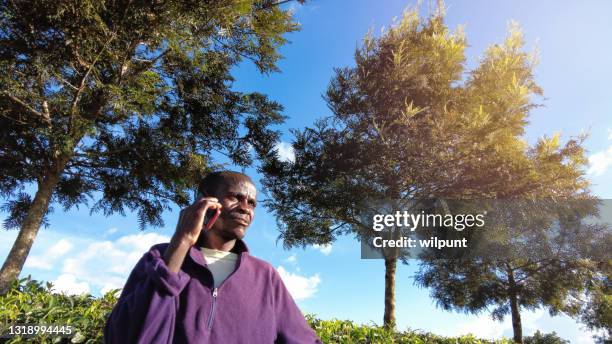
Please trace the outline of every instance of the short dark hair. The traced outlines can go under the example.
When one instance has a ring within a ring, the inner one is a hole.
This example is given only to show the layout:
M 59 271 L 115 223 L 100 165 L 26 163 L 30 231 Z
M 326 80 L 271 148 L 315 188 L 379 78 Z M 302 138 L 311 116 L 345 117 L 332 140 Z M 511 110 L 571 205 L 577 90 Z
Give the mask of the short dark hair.
M 199 184 L 197 191 L 199 192 L 197 197 L 206 196 L 212 196 L 217 195 L 220 186 L 226 186 L 232 183 L 237 183 L 241 181 L 245 181 L 249 182 L 254 185 L 255 185 L 251 178 L 247 175 L 243 173 L 232 171 L 219 171 L 215 172 L 211 172 L 203 178 Z

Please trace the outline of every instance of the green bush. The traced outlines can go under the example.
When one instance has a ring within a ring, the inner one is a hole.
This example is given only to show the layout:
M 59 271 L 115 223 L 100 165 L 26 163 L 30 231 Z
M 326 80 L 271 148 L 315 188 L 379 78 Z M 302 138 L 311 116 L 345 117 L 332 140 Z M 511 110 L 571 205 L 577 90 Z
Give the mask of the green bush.
M 410 344 L 470 344 L 501 343 L 499 344 L 511 343 L 510 340 L 505 339 L 493 341 L 478 339 L 471 335 L 459 337 L 444 337 L 425 332 L 409 330 L 404 332 L 388 330 L 382 326 L 376 326 L 356 325 L 352 321 L 342 320 L 321 320 L 316 318 L 312 315 L 306 315 L 306 318 L 311 327 L 315 330 L 324 343 L 387 343 Z
M 96 298 L 90 295 L 70 296 L 51 292 L 52 284 L 35 281 L 28 277 L 15 282 L 11 290 L 5 295 L 0 296 L 0 325 L 4 328 L 9 324 L 19 323 L 40 324 L 60 324 L 71 325 L 76 329 L 76 333 L 71 339 L 49 336 L 39 336 L 34 340 L 17 337 L 10 339 L 7 343 L 22 343 L 26 342 L 49 343 L 102 343 L 105 320 L 117 300 L 116 295 L 117 290 L 110 291 L 101 298 Z M 513 342 L 507 339 L 492 341 L 475 338 L 471 335 L 459 337 L 444 337 L 425 332 L 410 330 L 402 332 L 389 330 L 381 326 L 358 325 L 346 320 L 321 320 L 309 314 L 305 318 L 324 343 L 348 343 L 447 344 L 487 344 L 491 343 L 508 344 Z M 533 336 L 525 338 L 525 344 L 563 344 L 568 343 L 554 334 L 543 334 L 537 332 Z
M 524 340 L 524 344 L 569 344 L 570 342 L 561 338 L 554 332 L 547 334 L 541 333 L 540 331 L 536 331 L 536 332 L 533 336 L 525 337 Z
M 37 336 L 35 340 L 28 340 L 17 337 L 11 339 L 6 343 L 20 343 L 27 342 L 50 343 L 70 342 L 75 343 L 100 343 L 103 339 L 103 330 L 107 314 L 111 311 L 117 300 L 113 293 L 117 290 L 108 293 L 99 299 L 90 295 L 70 296 L 51 292 L 52 284 L 47 282 L 46 284 L 33 280 L 28 277 L 15 282 L 9 292 L 5 295 L 0 296 L 0 323 L 3 329 L 9 324 L 17 323 L 21 324 L 56 325 L 70 325 L 75 329 L 74 336 L 69 340 L 56 336 L 45 335 Z

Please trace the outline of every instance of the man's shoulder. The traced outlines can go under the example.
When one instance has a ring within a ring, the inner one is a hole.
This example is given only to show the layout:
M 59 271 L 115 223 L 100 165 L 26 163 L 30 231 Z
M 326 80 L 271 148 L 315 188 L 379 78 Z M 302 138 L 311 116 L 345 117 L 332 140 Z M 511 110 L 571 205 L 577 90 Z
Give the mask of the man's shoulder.
M 159 243 L 152 245 L 147 251 L 143 252 L 143 257 L 142 255 L 141 261 L 149 261 L 157 259 L 161 259 L 163 257 L 166 250 L 169 245 L 169 243 Z
M 165 250 L 169 244 L 169 243 L 165 242 L 167 243 L 158 243 L 153 245 L 150 249 L 155 249 L 159 251 L 165 251 Z
M 274 276 L 277 274 L 276 270 L 273 265 L 266 261 L 260 258 L 247 254 L 246 256 L 252 268 L 255 269 L 259 270 L 263 272 L 266 272 Z
M 163 255 L 166 249 L 169 245 L 169 243 L 157 243 L 150 247 L 151 248 L 147 251 L 149 252 L 156 253 L 160 255 Z

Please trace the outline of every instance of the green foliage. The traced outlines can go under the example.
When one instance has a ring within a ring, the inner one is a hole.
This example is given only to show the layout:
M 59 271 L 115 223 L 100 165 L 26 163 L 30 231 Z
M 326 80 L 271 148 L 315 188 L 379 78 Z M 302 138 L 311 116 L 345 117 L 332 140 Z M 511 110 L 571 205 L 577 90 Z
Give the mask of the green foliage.
M 582 174 L 581 167 L 585 160 L 580 138 L 571 139 L 564 147 L 557 142 L 546 151 L 544 142 L 530 150 L 521 136 L 530 110 L 535 107 L 532 98 L 542 92 L 533 79 L 534 56 L 521 51 L 522 34 L 513 26 L 505 43 L 489 48 L 475 70 L 466 72 L 464 51 L 467 43 L 462 31 L 450 32 L 441 13 L 422 19 L 411 9 L 387 31 L 376 37 L 370 34 L 355 52 L 355 67 L 338 68 L 330 83 L 325 98 L 333 115 L 318 122 L 314 127 L 295 131 L 295 163 L 289 163 L 270 158 L 262 169 L 266 176 L 264 183 L 273 197 L 266 204 L 277 216 L 285 246 L 299 246 L 333 241 L 338 235 L 350 233 L 367 234 L 371 229 L 364 225 L 362 214 L 378 200 L 401 200 L 443 197 L 456 199 L 486 197 L 510 198 L 539 190 L 542 197 L 552 184 L 571 186 L 573 190 L 584 190 L 588 184 Z
M 259 93 L 243 93 L 232 90 L 231 68 L 244 59 L 252 61 L 262 73 L 277 71 L 278 48 L 286 42 L 284 34 L 298 29 L 289 12 L 282 9 L 272 0 L 118 2 L 114 1 L 49 1 L 18 2 L 1 0 L 0 8 L 0 196 L 7 200 L 4 208 L 10 215 L 4 223 L 5 228 L 20 228 L 34 199 L 20 196 L 26 184 L 52 183 L 51 203 L 59 203 L 65 210 L 85 203 L 93 210 L 109 215 L 129 209 L 138 213 L 141 226 L 162 225 L 161 212 L 172 203 L 187 205 L 193 188 L 204 173 L 221 166 L 211 158 L 214 152 L 227 156 L 229 162 L 249 167 L 256 155 L 266 155 L 272 148 L 279 134 L 270 127 L 283 121 L 282 106 Z
M 474 69 L 466 71 L 464 54 L 467 42 L 461 29 L 451 32 L 444 23 L 443 10 L 421 19 L 417 10 L 409 10 L 379 37 L 369 33 L 355 52 L 355 66 L 336 69 L 325 96 L 332 115 L 310 128 L 294 131 L 295 162 L 289 162 L 270 156 L 263 167 L 264 184 L 272 196 L 265 204 L 277 217 L 283 243 L 288 247 L 330 243 L 338 236 L 350 234 L 365 241 L 373 235 L 370 214 L 381 214 L 388 203 L 393 210 L 409 209 L 408 203 L 434 199 L 554 199 L 591 199 L 585 174 L 587 160 L 583 146 L 584 136 L 572 137 L 562 144 L 558 135 L 542 138 L 531 147 L 523 137 L 530 112 L 540 104 L 534 103 L 544 92 L 536 83 L 533 74 L 537 56 L 523 51 L 524 37 L 516 24 L 511 25 L 506 40 L 488 48 Z M 581 294 L 597 273 L 597 262 L 580 260 L 584 257 L 577 244 L 572 260 L 508 259 L 469 262 L 438 259 L 424 260 L 416 280 L 419 285 L 432 288 L 432 295 L 442 308 L 476 313 L 488 310 L 498 319 L 511 312 L 511 301 L 517 302 L 514 318 L 518 321 L 519 310 L 546 307 L 552 313 L 565 312 L 575 316 L 580 308 Z M 531 250 L 545 252 L 555 245 L 550 226 L 532 227 L 533 231 L 517 236 L 525 228 L 504 223 L 510 244 L 532 245 Z M 550 225 L 552 214 L 562 221 L 563 211 L 544 216 Z M 578 210 L 582 215 L 596 212 L 592 208 Z M 597 230 L 594 234 L 584 245 L 597 241 Z
M 394 343 L 417 344 L 489 344 L 495 343 L 499 344 L 512 343 L 505 339 L 494 341 L 479 339 L 471 335 L 468 335 L 456 338 L 439 336 L 434 334 L 420 331 L 409 330 L 401 332 L 387 329 L 383 326 L 378 326 L 356 325 L 352 321 L 332 320 L 321 320 L 316 318 L 312 315 L 306 315 L 306 318 L 311 327 L 316 331 L 323 343 Z
M 102 341 L 104 325 L 107 317 L 117 300 L 115 296 L 117 291 L 111 291 L 98 299 L 90 295 L 68 296 L 51 292 L 52 285 L 32 280 L 28 277 L 14 283 L 11 290 L 6 295 L 0 296 L 0 326 L 15 323 L 50 324 L 69 324 L 76 328 L 79 335 L 74 335 L 72 343 L 98 343 Z M 511 343 L 506 338 L 495 341 L 483 340 L 470 335 L 455 338 L 451 337 L 444 337 L 420 331 L 409 330 L 401 332 L 389 330 L 381 326 L 357 325 L 350 321 L 334 320 L 321 320 L 308 313 L 305 318 L 324 343 L 364 343 L 449 344 L 502 344 Z M 562 344 L 567 342 L 560 339 L 554 333 L 543 335 L 538 332 L 532 337 L 526 337 L 526 343 L 533 344 Z M 34 341 L 40 343 L 52 343 L 56 339 L 51 336 L 40 336 Z M 32 342 L 21 338 L 13 338 L 7 343 L 17 343 Z
M 597 339 L 599 343 L 609 343 L 612 338 L 612 260 L 604 263 L 600 263 L 599 274 L 592 279 L 587 289 L 588 301 L 586 305 L 581 309 L 580 314 L 582 320 L 591 330 L 601 330 Z
M 115 291 L 111 291 L 99 299 L 90 295 L 70 296 L 51 292 L 52 284 L 35 281 L 28 277 L 15 282 L 7 294 L 0 296 L 0 325 L 4 327 L 9 324 L 37 324 L 70 325 L 76 330 L 72 339 L 72 343 L 97 343 L 102 342 L 104 325 L 108 314 L 116 302 Z M 36 338 L 36 342 L 45 343 L 57 342 L 58 338 L 52 336 L 44 335 Z M 13 338 L 7 343 L 16 343 L 31 342 L 31 339 Z
M 570 342 L 561 338 L 554 332 L 547 334 L 540 333 L 539 329 L 533 336 L 529 336 L 524 338 L 524 344 L 569 344 Z
M 184 206 L 190 203 L 194 187 L 206 173 L 232 163 L 243 168 L 252 165 L 255 158 L 268 155 L 280 135 L 271 127 L 283 122 L 282 106 L 257 92 L 245 93 L 233 91 L 231 69 L 245 59 L 251 60 L 262 73 L 277 71 L 278 48 L 286 42 L 284 34 L 298 29 L 290 13 L 273 0 L 153 1 L 46 0 L 24 1 L 0 0 L 0 196 L 5 202 L 1 208 L 9 214 L 3 224 L 5 229 L 20 229 L 21 233 L 0 272 L 0 293 L 5 292 L 13 279 L 19 275 L 36 233 L 55 203 L 66 209 L 84 204 L 93 212 L 124 215 L 126 208 L 136 213 L 140 228 L 164 225 L 161 214 L 173 204 Z M 36 198 L 24 191 L 34 186 Z

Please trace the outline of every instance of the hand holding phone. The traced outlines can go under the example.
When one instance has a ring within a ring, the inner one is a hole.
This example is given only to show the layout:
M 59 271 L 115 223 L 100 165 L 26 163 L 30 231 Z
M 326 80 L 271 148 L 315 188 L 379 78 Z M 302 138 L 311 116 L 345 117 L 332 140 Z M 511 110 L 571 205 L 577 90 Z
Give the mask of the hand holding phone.
M 200 197 L 191 205 L 181 210 L 180 216 L 177 225 L 173 239 L 182 242 L 187 245 L 192 246 L 196 244 L 202 230 L 209 230 L 219 216 L 222 207 L 217 198 L 211 197 Z M 210 213 L 210 217 L 206 216 Z
M 210 230 L 219 216 L 221 212 L 221 208 L 218 208 L 214 210 L 213 209 L 207 210 L 206 216 L 204 220 L 204 227 L 206 230 Z
M 219 215 L 222 207 L 217 198 L 211 197 L 199 197 L 193 204 L 181 210 L 179 218 L 174 235 L 171 239 L 170 244 L 164 253 L 164 260 L 169 270 L 176 273 L 180 270 L 186 255 L 192 246 L 196 244 L 203 229 L 208 230 L 211 228 Z M 210 212 L 210 216 L 204 226 L 206 215 Z

